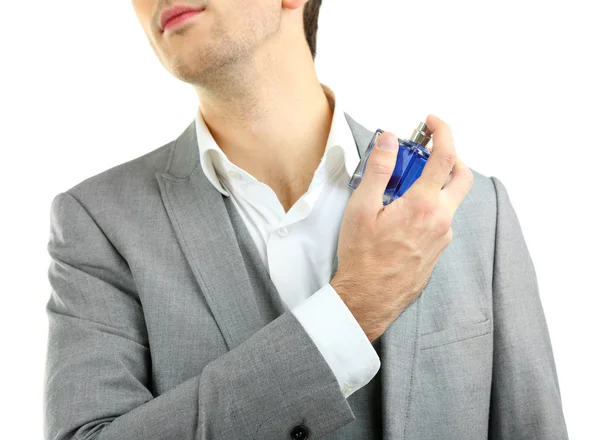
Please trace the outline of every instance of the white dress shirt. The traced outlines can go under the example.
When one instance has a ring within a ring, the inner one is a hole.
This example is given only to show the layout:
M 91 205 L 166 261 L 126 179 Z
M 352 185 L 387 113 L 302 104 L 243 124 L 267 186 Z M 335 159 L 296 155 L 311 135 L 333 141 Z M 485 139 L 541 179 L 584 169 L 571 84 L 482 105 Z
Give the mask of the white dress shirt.
M 286 213 L 276 194 L 271 188 L 231 162 L 217 144 L 207 127 L 201 112 L 197 111 L 196 126 L 202 168 L 210 182 L 226 197 L 232 197 L 232 202 L 242 217 L 286 309 L 291 310 L 323 355 L 338 381 L 343 394 L 347 397 L 366 384 L 375 376 L 381 365 L 378 355 L 355 318 L 329 282 L 341 223 L 347 202 L 352 192 L 348 182 L 360 160 L 352 132 L 345 118 L 341 100 L 328 86 L 320 84 L 334 107 L 332 125 L 323 156 L 308 189 Z

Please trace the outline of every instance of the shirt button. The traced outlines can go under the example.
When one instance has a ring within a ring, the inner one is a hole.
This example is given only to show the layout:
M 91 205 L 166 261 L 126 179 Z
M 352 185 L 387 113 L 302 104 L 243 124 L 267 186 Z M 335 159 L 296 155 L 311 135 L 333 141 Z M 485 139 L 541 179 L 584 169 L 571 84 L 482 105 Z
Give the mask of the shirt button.
M 290 438 L 294 440 L 304 440 L 308 438 L 309 436 L 309 431 L 307 427 L 303 425 L 298 425 L 294 427 L 290 433 Z
M 354 387 L 352 384 L 346 384 L 343 390 L 344 394 L 348 394 L 353 391 Z
M 235 170 L 229 170 L 228 173 L 231 177 L 237 180 L 239 180 L 241 177 L 240 173 Z
M 278 234 L 282 237 L 286 236 L 288 232 L 287 230 L 288 229 L 284 227 L 277 229 Z

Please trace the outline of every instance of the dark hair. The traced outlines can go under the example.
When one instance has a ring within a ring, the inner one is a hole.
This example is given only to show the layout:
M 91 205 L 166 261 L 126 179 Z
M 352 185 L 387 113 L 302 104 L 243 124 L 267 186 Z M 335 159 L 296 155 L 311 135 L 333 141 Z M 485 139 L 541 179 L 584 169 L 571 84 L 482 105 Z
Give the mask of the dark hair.
M 322 0 L 309 0 L 304 6 L 303 16 L 304 20 L 304 27 L 306 39 L 314 61 L 316 54 L 316 43 L 318 24 L 318 18 Z

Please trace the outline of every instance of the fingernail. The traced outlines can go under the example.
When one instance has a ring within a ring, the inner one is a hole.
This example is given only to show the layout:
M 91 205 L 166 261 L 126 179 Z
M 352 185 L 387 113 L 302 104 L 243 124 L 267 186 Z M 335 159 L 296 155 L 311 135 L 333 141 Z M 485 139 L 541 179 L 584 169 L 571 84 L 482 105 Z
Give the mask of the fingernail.
M 389 134 L 382 134 L 378 139 L 377 144 L 377 148 L 387 151 L 393 151 L 397 150 L 399 145 L 397 139 L 393 135 Z

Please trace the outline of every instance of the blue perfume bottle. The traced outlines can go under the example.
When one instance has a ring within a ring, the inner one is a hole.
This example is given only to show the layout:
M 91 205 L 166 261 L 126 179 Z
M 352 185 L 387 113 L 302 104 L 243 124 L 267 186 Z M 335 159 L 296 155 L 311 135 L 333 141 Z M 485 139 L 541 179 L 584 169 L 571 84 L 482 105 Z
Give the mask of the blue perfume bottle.
M 404 194 L 408 189 L 421 174 L 426 162 L 430 155 L 429 150 L 425 147 L 431 138 L 431 132 L 428 128 L 425 123 L 421 122 L 414 131 L 410 139 L 406 140 L 398 138 L 399 146 L 397 157 L 396 164 L 383 196 L 383 205 L 387 205 Z M 379 136 L 383 133 L 383 129 L 377 129 L 372 138 L 348 185 L 354 189 L 356 189 L 362 180 L 368 158 Z

